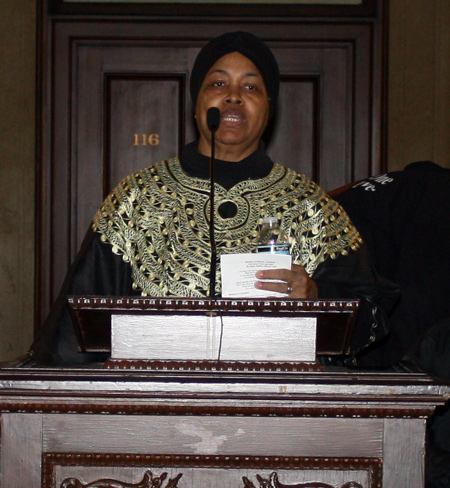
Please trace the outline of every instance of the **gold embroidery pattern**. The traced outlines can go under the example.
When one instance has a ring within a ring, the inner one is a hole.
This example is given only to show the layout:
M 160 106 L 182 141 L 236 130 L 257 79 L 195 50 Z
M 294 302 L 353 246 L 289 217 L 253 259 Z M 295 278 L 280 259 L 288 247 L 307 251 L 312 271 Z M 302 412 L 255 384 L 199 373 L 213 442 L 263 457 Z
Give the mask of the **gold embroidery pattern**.
M 208 295 L 210 256 L 209 231 L 209 181 L 190 177 L 183 172 L 178 159 L 170 159 L 128 176 L 108 196 L 94 218 L 93 229 L 101 234 L 102 241 L 110 243 L 114 252 L 122 256 L 132 267 L 133 287 L 146 296 L 164 297 L 168 296 L 203 297 Z M 278 216 L 282 229 L 290 236 L 293 262 L 304 266 L 309 275 L 313 274 L 318 265 L 328 258 L 334 258 L 360 246 L 361 238 L 342 208 L 308 178 L 292 170 L 276 164 L 267 178 L 240 182 L 228 191 L 216 184 L 215 192 L 215 236 L 218 254 L 253 252 L 256 246 L 258 232 L 265 216 Z M 232 201 L 237 207 L 237 214 L 231 218 L 222 218 L 216 209 L 225 201 Z M 220 294 L 220 272 L 218 268 L 216 292 Z

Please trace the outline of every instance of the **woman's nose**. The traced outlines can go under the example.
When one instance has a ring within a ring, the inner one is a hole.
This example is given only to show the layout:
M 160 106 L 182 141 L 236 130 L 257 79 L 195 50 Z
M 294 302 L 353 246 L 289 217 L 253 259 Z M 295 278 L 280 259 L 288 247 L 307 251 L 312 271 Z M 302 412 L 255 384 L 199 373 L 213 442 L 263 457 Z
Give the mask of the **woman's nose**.
M 230 85 L 225 101 L 228 103 L 235 103 L 240 104 L 242 103 L 242 99 L 239 87 Z

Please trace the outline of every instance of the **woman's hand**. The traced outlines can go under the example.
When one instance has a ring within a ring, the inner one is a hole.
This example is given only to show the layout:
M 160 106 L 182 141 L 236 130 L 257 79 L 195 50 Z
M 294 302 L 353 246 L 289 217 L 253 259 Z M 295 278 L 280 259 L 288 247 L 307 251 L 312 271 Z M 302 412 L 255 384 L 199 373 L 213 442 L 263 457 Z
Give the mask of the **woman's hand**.
M 285 294 L 290 298 L 307 299 L 314 299 L 318 298 L 318 292 L 316 284 L 308 275 L 302 266 L 293 264 L 290 270 L 284 269 L 261 270 L 256 272 L 256 277 L 260 280 L 276 280 L 280 282 L 257 281 L 254 288 Z

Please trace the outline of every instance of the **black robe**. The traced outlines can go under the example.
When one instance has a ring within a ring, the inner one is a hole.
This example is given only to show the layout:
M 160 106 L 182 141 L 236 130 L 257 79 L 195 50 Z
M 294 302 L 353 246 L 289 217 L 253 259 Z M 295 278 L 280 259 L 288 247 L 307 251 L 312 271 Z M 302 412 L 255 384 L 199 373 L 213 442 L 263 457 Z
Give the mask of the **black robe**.
M 67 295 L 89 295 L 122 296 L 140 295 L 142 290 L 136 289 L 130 264 L 125 261 L 121 255 L 113 252 L 111 244 L 102 240 L 101 235 L 90 227 L 78 254 L 67 276 L 59 296 L 50 314 L 30 350 L 30 354 L 40 363 L 55 364 L 69 364 L 102 361 L 106 359 L 106 355 L 77 352 L 77 340 L 74 327 L 68 310 Z M 333 259 L 326 259 L 316 267 L 312 277 L 316 281 L 320 298 L 360 298 L 361 306 L 352 343 L 353 354 L 357 355 L 369 344 L 386 335 L 389 328 L 386 313 L 396 299 L 396 287 L 380 278 L 373 267 L 365 245 L 360 245 L 358 248 Z M 241 181 L 265 178 L 272 171 L 274 164 L 265 153 L 262 145 L 255 153 L 239 163 L 216 161 L 216 182 L 224 188 L 229 189 Z M 185 147 L 181 157 L 182 170 L 191 177 L 208 180 L 209 176 L 209 158 L 200 155 L 195 148 L 197 144 L 193 143 Z M 231 201 L 218 209 L 222 217 L 232 216 L 236 211 Z

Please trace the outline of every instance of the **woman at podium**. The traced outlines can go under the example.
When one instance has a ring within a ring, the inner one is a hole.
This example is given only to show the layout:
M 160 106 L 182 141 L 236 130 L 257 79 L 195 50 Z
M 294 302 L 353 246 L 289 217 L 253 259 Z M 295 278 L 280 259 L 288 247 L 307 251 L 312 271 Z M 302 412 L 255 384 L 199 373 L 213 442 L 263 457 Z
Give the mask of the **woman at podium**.
M 68 274 L 59 298 L 29 352 L 37 361 L 55 364 L 86 362 L 100 359 L 94 355 L 78 353 L 76 336 L 67 305 L 67 295 L 139 295 L 157 297 L 209 297 L 211 252 L 208 206 L 210 199 L 210 163 L 212 147 L 212 131 L 207 117 L 208 109 L 218 107 L 220 116 L 215 131 L 215 173 L 214 188 L 217 204 L 214 209 L 214 231 L 218 254 L 254 252 L 264 216 L 277 216 L 283 231 L 289 235 L 292 268 L 261 271 L 255 276 L 255 288 L 285 295 L 292 299 L 315 298 L 359 298 L 361 305 L 352 345 L 354 358 L 373 342 L 389 332 L 385 313 L 396 298 L 396 287 L 380 278 L 374 270 L 360 235 L 343 209 L 316 184 L 305 176 L 272 161 L 265 151 L 263 136 L 276 106 L 279 88 L 279 69 L 273 53 L 260 39 L 247 32 L 231 32 L 212 40 L 200 52 L 191 71 L 190 89 L 199 136 L 197 140 L 185 146 L 179 157 L 164 160 L 128 176 L 112 191 L 94 217 L 82 246 Z M 221 295 L 220 268 L 213 293 Z

